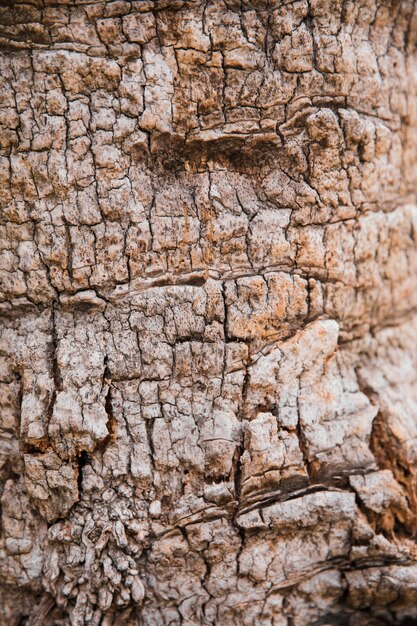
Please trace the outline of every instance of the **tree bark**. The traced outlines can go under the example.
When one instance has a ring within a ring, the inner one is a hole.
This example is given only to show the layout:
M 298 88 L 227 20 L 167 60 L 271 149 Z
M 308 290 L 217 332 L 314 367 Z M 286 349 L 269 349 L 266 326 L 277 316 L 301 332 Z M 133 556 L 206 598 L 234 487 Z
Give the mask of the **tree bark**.
M 0 1 L 1 294 L 0 547 L 0 624 L 14 626 L 150 626 L 169 625 L 273 626 L 413 624 L 417 618 L 417 351 L 417 216 L 416 193 L 417 97 L 417 8 L 409 0 L 107 0 Z

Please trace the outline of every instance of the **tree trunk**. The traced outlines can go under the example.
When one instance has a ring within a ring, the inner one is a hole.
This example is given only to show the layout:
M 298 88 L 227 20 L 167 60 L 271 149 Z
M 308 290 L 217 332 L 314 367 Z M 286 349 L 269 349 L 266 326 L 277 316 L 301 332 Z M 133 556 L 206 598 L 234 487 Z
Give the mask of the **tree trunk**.
M 0 626 L 153 626 L 168 625 L 275 626 L 415 624 L 417 617 L 417 207 L 416 203 L 417 87 L 417 11 L 412 0 L 107 0 L 2 0 L 0 4 L 1 242 L 2 246 L 0 475 L 1 481 Z

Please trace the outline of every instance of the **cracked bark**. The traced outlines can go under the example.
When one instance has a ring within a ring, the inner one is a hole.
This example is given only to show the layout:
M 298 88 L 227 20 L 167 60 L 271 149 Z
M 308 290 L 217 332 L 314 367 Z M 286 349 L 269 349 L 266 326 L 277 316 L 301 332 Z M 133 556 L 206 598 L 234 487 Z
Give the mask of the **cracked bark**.
M 0 282 L 0 511 L 0 626 L 272 625 L 276 626 L 413 624 L 417 618 L 416 482 L 417 470 L 417 355 L 416 149 L 417 141 L 417 8 L 412 0 L 217 0 L 199 1 L 0 0 Z

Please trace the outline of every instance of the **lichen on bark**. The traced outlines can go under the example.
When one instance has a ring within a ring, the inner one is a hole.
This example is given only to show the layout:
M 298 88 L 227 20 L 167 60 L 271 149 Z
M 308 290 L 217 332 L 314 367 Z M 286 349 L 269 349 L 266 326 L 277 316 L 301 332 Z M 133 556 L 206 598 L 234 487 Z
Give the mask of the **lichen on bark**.
M 416 184 L 417 106 L 417 7 L 412 0 L 9 0 L 0 1 L 0 282 L 0 318 L 0 626 L 145 626 L 167 625 L 272 626 L 410 624 L 417 619 L 416 479 L 417 475 L 417 315 Z

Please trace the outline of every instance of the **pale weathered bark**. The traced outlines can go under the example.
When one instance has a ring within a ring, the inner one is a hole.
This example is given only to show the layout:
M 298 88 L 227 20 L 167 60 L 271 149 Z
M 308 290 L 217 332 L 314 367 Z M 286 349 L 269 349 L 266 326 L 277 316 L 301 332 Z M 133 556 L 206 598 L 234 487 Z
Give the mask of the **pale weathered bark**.
M 207 625 L 412 624 L 417 617 L 417 447 L 417 209 L 416 200 L 417 90 L 417 11 L 408 0 L 110 0 L 17 0 L 0 3 L 0 100 L 2 289 L 0 465 L 1 490 L 0 581 L 0 625 Z

